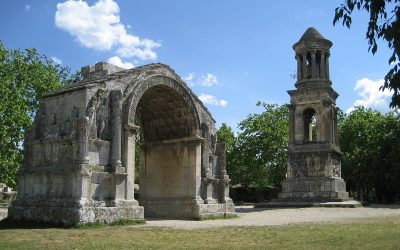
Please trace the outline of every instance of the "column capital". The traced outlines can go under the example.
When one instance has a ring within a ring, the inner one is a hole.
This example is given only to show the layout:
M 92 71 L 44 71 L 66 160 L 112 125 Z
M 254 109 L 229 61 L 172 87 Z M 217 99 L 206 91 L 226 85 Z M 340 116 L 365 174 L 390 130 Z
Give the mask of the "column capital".
M 140 126 L 130 123 L 129 123 L 125 125 L 124 128 L 125 130 L 135 132 L 140 129 Z

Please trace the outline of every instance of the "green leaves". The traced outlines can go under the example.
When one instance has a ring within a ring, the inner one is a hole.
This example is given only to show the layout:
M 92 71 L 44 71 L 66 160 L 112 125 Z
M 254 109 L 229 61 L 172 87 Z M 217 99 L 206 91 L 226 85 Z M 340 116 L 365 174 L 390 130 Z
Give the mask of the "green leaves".
M 232 180 L 232 185 L 240 185 L 246 187 L 255 187 L 278 186 L 285 176 L 286 164 L 286 156 L 288 140 L 288 105 L 279 106 L 276 104 L 269 104 L 258 102 L 257 105 L 263 107 L 264 111 L 259 114 L 251 114 L 244 120 L 239 123 L 240 132 L 235 136 L 231 128 L 223 124 L 217 133 L 219 142 L 224 142 L 227 146 L 227 170 Z
M 31 124 L 38 107 L 40 99 L 48 93 L 60 87 L 63 83 L 67 81 L 69 76 L 69 69 L 55 64 L 50 58 L 38 54 L 37 49 L 15 50 L 6 50 L 0 40 L 0 94 L 1 98 L 0 107 L 0 182 L 5 182 L 11 186 L 15 186 L 15 175 L 17 170 L 22 163 L 22 148 L 24 132 Z
M 387 62 L 391 65 L 400 59 L 400 37 L 399 33 L 400 29 L 400 10 L 399 6 L 400 0 L 346 0 L 345 3 L 335 9 L 335 13 L 333 21 L 333 26 L 340 20 L 342 20 L 342 25 L 350 28 L 352 21 L 351 17 L 352 13 L 355 8 L 360 11 L 366 11 L 369 15 L 370 19 L 367 26 L 366 38 L 369 46 L 368 50 L 374 55 L 378 50 L 378 45 L 377 40 L 381 39 L 387 42 L 388 47 L 394 52 Z M 390 107 L 395 107 L 400 108 L 400 73 L 397 68 L 400 63 L 396 63 L 393 67 L 386 75 L 384 84 L 381 89 L 384 90 L 388 88 L 394 92 L 391 100 Z
M 362 107 L 357 107 L 355 110 L 345 117 L 344 121 L 340 123 L 339 133 L 341 149 L 344 154 L 342 161 L 342 170 L 344 179 L 346 180 L 348 189 L 361 200 L 373 200 L 383 202 L 392 202 L 400 192 L 398 185 L 400 182 L 400 146 L 398 142 L 400 135 L 400 115 L 393 113 L 384 114 Z

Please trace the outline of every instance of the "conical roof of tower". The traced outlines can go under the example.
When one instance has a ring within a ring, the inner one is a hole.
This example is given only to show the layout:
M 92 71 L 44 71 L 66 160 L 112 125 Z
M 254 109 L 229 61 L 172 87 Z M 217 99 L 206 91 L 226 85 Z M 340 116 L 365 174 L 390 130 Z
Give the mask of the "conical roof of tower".
M 299 41 L 311 39 L 325 39 L 315 28 L 311 27 L 306 30 L 306 31 L 302 36 Z

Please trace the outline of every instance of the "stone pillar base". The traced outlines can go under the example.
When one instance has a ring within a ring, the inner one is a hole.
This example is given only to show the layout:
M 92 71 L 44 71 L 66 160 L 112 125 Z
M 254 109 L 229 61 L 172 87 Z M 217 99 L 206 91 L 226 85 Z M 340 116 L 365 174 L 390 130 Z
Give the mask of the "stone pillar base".
M 282 182 L 282 191 L 279 195 L 279 200 L 282 201 L 343 201 L 349 200 L 348 192 L 346 192 L 346 186 L 344 180 L 340 178 L 314 177 L 302 177 L 304 178 L 287 179 Z
M 143 201 L 143 204 L 145 208 L 145 216 L 148 217 L 164 218 L 179 219 L 200 219 L 204 218 L 217 216 L 224 217 L 228 216 L 235 215 L 235 210 L 233 202 L 227 203 L 204 204 L 203 202 L 199 202 L 198 200 L 190 199 L 164 198 L 166 199 L 154 199 Z
M 19 220 L 43 222 L 48 223 L 61 224 L 67 226 L 98 222 L 101 223 L 111 223 L 120 220 L 144 220 L 144 211 L 142 206 L 134 206 L 112 207 L 107 206 L 97 207 L 90 207 L 86 206 L 80 207 L 45 206 L 30 206 L 14 204 L 8 209 L 8 218 L 12 220 Z
M 235 209 L 233 202 L 227 202 L 227 203 L 207 204 L 202 204 L 198 205 L 199 213 L 199 219 L 206 219 L 212 217 L 229 217 L 236 216 Z

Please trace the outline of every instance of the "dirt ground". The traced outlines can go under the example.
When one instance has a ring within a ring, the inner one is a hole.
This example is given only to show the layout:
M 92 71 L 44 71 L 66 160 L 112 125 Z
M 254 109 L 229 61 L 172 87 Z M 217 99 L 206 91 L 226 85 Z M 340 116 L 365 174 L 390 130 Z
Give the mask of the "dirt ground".
M 164 227 L 182 229 L 196 229 L 222 227 L 233 226 L 245 227 L 262 226 L 283 225 L 305 223 L 343 223 L 359 221 L 376 218 L 389 217 L 400 219 L 400 205 L 372 205 L 367 207 L 351 208 L 283 208 L 275 209 L 267 208 L 253 208 L 253 206 L 236 206 L 237 218 L 212 220 L 199 221 L 147 219 L 147 224 L 142 226 L 159 227 Z

